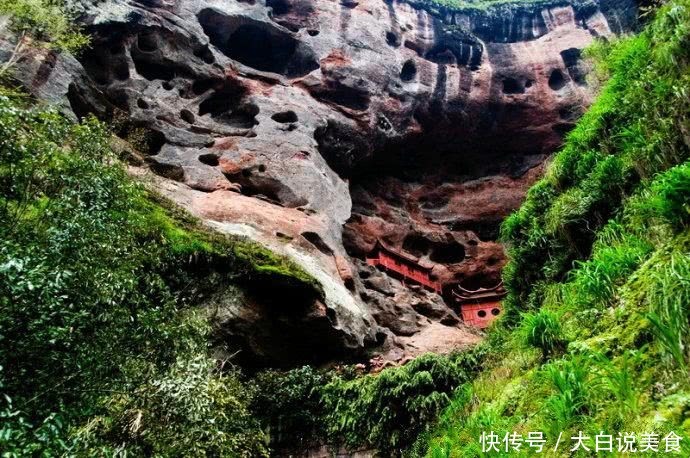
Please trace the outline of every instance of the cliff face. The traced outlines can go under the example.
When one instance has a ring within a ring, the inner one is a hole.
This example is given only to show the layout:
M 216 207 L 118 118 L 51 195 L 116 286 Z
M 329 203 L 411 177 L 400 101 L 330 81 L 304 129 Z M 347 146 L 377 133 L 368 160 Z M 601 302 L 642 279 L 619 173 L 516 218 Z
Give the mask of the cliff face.
M 634 26 L 635 7 L 632 1 L 540 2 L 454 11 L 436 10 L 427 6 L 376 0 L 269 0 L 265 1 L 143 0 L 130 2 L 110 1 L 85 9 L 81 22 L 93 37 L 92 48 L 77 58 L 38 51 L 20 65 L 17 74 L 37 97 L 57 103 L 77 118 L 91 113 L 114 122 L 116 133 L 130 142 L 137 173 L 146 170 L 153 186 L 219 231 L 246 235 L 295 260 L 322 284 L 326 300 L 289 315 L 253 301 L 216 298 L 213 305 L 225 304 L 217 322 L 219 339 L 231 334 L 233 345 L 259 357 L 262 363 L 313 361 L 358 354 L 363 348 L 378 347 L 386 359 L 400 360 L 408 355 L 476 341 L 439 295 L 405 287 L 362 262 L 378 240 L 413 255 L 448 289 L 458 283 L 470 289 L 497 284 L 506 257 L 495 240 L 500 219 L 517 207 L 544 163 L 591 99 L 580 51 L 596 37 L 618 33 Z M 326 349 L 291 343 L 302 333 L 311 333 L 314 346 L 323 335 Z M 285 306 L 275 297 L 273 307 Z

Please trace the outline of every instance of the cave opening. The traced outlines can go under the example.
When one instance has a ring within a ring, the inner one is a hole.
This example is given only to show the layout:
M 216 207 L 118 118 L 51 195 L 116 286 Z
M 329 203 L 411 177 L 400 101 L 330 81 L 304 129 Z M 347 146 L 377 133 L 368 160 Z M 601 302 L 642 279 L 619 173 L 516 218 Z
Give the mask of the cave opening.
M 455 242 L 450 243 L 435 243 L 429 256 L 431 261 L 442 264 L 456 264 L 465 260 L 465 249 L 462 244 Z
M 560 69 L 553 69 L 549 77 L 548 82 L 549 87 L 553 90 L 559 90 L 563 88 L 568 83 L 563 73 Z
M 219 158 L 216 154 L 210 153 L 205 153 L 207 154 L 202 154 L 198 156 L 198 160 L 202 163 L 206 165 L 212 166 L 214 167 L 219 165 Z
M 293 123 L 298 121 L 298 117 L 296 113 L 291 110 L 280 112 L 272 114 L 271 119 L 279 123 Z
M 313 51 L 290 34 L 271 23 L 250 19 L 246 17 L 229 16 L 213 9 L 208 8 L 201 11 L 197 17 L 204 31 L 212 44 L 228 57 L 256 70 L 275 73 L 291 78 L 305 75 L 320 67 Z
M 423 256 L 429 251 L 430 245 L 429 241 L 424 237 L 418 234 L 411 234 L 406 236 L 403 242 L 402 246 L 405 251 L 417 257 Z
M 186 109 L 182 109 L 180 113 L 180 118 L 186 122 L 190 124 L 194 124 L 195 122 L 195 117 L 193 113 L 190 110 Z
M 399 35 L 391 31 L 387 31 L 385 35 L 386 41 L 389 46 L 397 48 L 401 45 L 401 41 Z
M 205 97 L 203 101 L 199 104 L 198 115 L 203 116 L 209 113 L 212 117 L 217 118 L 228 113 L 231 113 L 239 107 L 246 93 L 246 89 L 239 85 L 228 83 L 216 89 Z M 199 82 L 199 86 L 192 86 L 192 91 L 197 92 L 205 93 L 214 85 L 213 80 L 206 80 L 206 82 Z M 257 110 L 254 117 L 258 112 Z
M 132 59 L 137 73 L 149 81 L 158 80 L 162 80 L 167 81 L 172 80 L 175 76 L 175 70 L 173 66 L 158 62 L 148 57 L 146 53 L 134 52 L 132 54 Z
M 414 80 L 416 76 L 417 72 L 417 68 L 415 62 L 411 59 L 406 61 L 403 65 L 400 73 L 400 77 L 403 82 L 410 82 Z
M 157 38 L 156 35 L 150 32 L 143 32 L 138 34 L 137 39 L 137 47 L 140 51 L 145 52 L 152 52 L 157 50 L 158 48 Z

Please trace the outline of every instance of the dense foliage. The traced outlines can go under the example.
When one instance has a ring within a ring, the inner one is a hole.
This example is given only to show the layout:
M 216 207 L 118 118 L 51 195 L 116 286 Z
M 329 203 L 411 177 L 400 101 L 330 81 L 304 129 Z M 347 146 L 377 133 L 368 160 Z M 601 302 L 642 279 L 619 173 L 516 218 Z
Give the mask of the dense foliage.
M 208 353 L 208 326 L 202 313 L 191 307 L 199 290 L 189 285 L 205 285 L 201 275 L 213 265 L 223 266 L 217 281 L 247 282 L 266 278 L 314 290 L 314 281 L 291 263 L 251 243 L 214 236 L 130 179 L 110 151 L 107 130 L 94 119 L 75 126 L 54 111 L 22 105 L 19 101 L 0 96 L 0 392 L 0 448 L 6 456 L 114 453 L 234 456 L 260 456 L 266 454 L 265 436 L 248 410 L 254 391 L 239 382 L 235 373 L 220 373 Z
M 522 318 L 521 329 L 525 343 L 538 348 L 542 351 L 542 358 L 546 360 L 553 355 L 562 352 L 565 348 L 567 342 L 560 324 L 560 317 L 555 313 L 546 309 L 541 309 L 536 312 L 523 314 Z
M 403 366 L 385 369 L 380 374 L 358 375 L 354 367 L 323 373 L 307 367 L 283 373 L 267 372 L 255 377 L 258 393 L 254 406 L 258 416 L 271 427 L 272 445 L 284 451 L 298 452 L 308 446 L 327 444 L 336 450 L 340 447 L 350 450 L 374 449 L 386 456 L 399 456 L 411 447 L 418 435 L 423 434 L 448 404 L 455 390 L 470 379 L 478 371 L 484 350 L 482 345 L 472 351 L 444 356 L 429 354 L 419 357 Z
M 481 346 L 473 351 L 444 357 L 430 354 L 419 357 L 402 367 L 386 370 L 379 374 L 356 378 L 352 380 L 336 378 L 324 388 L 325 416 L 331 443 L 343 444 L 350 449 L 366 446 L 372 447 L 387 456 L 396 456 L 411 446 L 417 436 L 426 430 L 448 404 L 453 391 L 463 383 L 469 380 L 478 369 L 482 351 Z
M 640 35 L 598 44 L 588 51 L 597 63 L 596 76 L 603 85 L 599 97 L 568 137 L 564 148 L 556 155 L 545 177 L 534 185 L 521 209 L 506 220 L 501 231 L 511 259 L 503 275 L 509 293 L 505 303 L 508 310 L 501 327 L 494 330 L 494 342 L 481 374 L 453 400 L 429 442 L 428 457 L 482 456 L 479 438 L 482 432 L 495 431 L 501 436 L 508 432 L 543 431 L 552 447 L 560 431 L 568 438 L 583 430 L 591 439 L 600 432 L 675 433 L 683 436 L 683 457 L 688 454 L 690 431 L 687 415 L 690 404 L 690 385 L 688 381 L 690 285 L 690 1 L 673 0 L 659 10 L 655 18 Z M 530 455 L 524 450 L 511 456 Z

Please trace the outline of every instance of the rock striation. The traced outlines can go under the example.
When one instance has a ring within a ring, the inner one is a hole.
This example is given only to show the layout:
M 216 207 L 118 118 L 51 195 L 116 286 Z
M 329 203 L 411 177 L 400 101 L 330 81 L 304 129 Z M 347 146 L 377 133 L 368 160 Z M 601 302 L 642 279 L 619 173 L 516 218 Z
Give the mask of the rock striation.
M 499 222 L 520 203 L 528 186 L 540 175 L 542 165 L 592 99 L 581 51 L 597 37 L 608 37 L 635 27 L 636 7 L 632 0 L 550 0 L 445 9 L 423 0 L 405 2 L 374 0 L 114 0 L 82 5 L 81 23 L 93 39 L 91 48 L 77 57 L 38 50 L 21 62 L 16 73 L 35 97 L 58 104 L 73 119 L 92 114 L 112 122 L 116 133 L 145 159 L 135 166 L 149 170 L 151 185 L 220 232 L 245 235 L 296 261 L 324 286 L 324 303 L 300 317 L 299 329 L 274 320 L 269 339 L 236 339 L 242 349 L 267 361 L 283 359 L 281 344 L 312 328 L 316 334 L 292 351 L 310 353 L 324 334 L 332 352 L 320 350 L 323 361 L 333 354 L 359 357 L 370 348 L 396 361 L 429 349 L 437 351 L 476 341 L 476 334 L 465 328 L 440 295 L 408 288 L 362 262 L 378 240 L 418 258 L 446 288 L 458 283 L 471 290 L 496 284 L 506 257 L 496 239 Z M 231 306 L 234 311 L 247 307 L 252 313 L 217 312 L 219 336 L 256 333 L 270 309 L 241 301 Z M 10 37 L 0 42 L 0 55 L 6 55 L 12 44 Z

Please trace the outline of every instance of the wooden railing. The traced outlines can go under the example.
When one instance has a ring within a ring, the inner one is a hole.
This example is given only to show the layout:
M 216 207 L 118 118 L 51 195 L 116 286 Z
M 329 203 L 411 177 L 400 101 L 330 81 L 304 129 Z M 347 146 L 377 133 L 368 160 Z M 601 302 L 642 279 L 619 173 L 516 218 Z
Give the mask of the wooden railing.
M 397 261 L 387 256 L 381 256 L 377 258 L 367 258 L 367 263 L 376 266 L 381 266 L 388 270 L 395 272 L 402 276 L 406 280 L 410 280 L 439 293 L 441 292 L 441 286 L 439 282 L 435 282 L 429 278 L 427 273 L 409 266 L 404 262 Z

